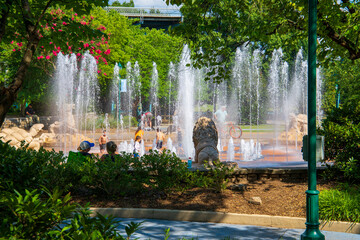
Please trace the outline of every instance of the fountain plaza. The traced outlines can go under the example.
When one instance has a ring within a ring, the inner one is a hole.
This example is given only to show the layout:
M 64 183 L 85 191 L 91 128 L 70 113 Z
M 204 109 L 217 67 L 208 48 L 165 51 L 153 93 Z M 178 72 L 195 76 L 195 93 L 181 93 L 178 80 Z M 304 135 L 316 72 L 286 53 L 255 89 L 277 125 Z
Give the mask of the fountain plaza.
M 260 50 L 252 50 L 248 47 L 237 48 L 231 79 L 219 84 L 203 80 L 206 73 L 215 69 L 193 69 L 190 57 L 190 49 L 185 45 L 178 63 L 170 63 L 166 83 L 160 83 L 156 63 L 153 64 L 150 93 L 147 102 L 151 107 L 151 111 L 155 117 L 159 115 L 168 116 L 168 119 L 158 126 L 155 120 L 155 128 L 159 127 L 165 132 L 172 130 L 166 137 L 165 147 L 183 159 L 194 158 L 194 145 L 192 141 L 192 131 L 197 118 L 205 114 L 212 118 L 215 107 L 227 106 L 228 120 L 242 126 L 246 125 L 241 138 L 233 139 L 226 135 L 219 140 L 218 147 L 221 161 L 236 161 L 240 166 L 253 167 L 306 166 L 301 154 L 302 137 L 307 131 L 306 115 L 307 83 L 307 63 L 300 49 L 291 70 L 287 62 L 283 60 L 283 54 L 281 49 L 274 50 L 270 64 L 270 69 L 266 77 L 262 72 L 262 58 Z M 114 76 L 110 94 L 114 108 L 111 116 L 106 113 L 102 129 L 96 129 L 96 121 L 100 114 L 96 113 L 96 102 L 99 98 L 99 89 L 97 81 L 97 67 L 95 59 L 86 53 L 78 67 L 75 55 L 65 56 L 59 53 L 57 63 L 57 70 L 55 80 L 57 88 L 57 107 L 60 125 L 57 134 L 57 144 L 48 146 L 66 152 L 76 149 L 81 138 L 69 141 L 65 136 L 74 134 L 90 140 L 98 145 L 92 151 L 99 152 L 98 139 L 103 129 L 107 130 L 109 139 L 118 143 L 118 151 L 132 152 L 135 127 L 128 127 L 131 123 L 131 118 L 125 116 L 132 115 L 134 107 L 144 107 L 138 103 L 144 100 L 140 78 L 141 67 L 138 62 L 126 64 L 126 82 L 120 79 L 118 63 L 114 67 Z M 156 131 L 145 131 L 142 154 L 153 148 Z M 322 119 L 321 100 L 322 84 L 320 70 L 318 70 L 318 115 Z M 168 96 L 159 98 L 159 84 L 166 84 L 168 88 Z M 109 117 L 116 119 L 116 127 L 110 128 Z M 177 129 L 181 129 L 182 138 L 181 143 L 177 141 Z M 205 105 L 209 108 L 204 110 Z

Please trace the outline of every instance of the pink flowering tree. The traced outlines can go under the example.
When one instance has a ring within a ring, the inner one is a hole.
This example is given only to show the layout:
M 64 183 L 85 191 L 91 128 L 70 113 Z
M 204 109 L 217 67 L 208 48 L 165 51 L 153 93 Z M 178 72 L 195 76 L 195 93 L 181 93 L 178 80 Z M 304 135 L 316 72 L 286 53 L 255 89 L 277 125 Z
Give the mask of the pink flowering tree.
M 81 16 L 89 12 L 92 4 L 99 6 L 106 6 L 109 0 L 82 0 L 64 1 L 58 0 L 36 1 L 24 0 L 20 1 L 4 0 L 0 2 L 0 67 L 6 69 L 6 74 L 0 78 L 0 126 L 1 126 L 12 104 L 16 101 L 19 92 L 24 86 L 28 69 L 33 66 L 47 70 L 49 65 L 53 65 L 56 55 L 61 52 L 64 54 L 73 53 L 77 53 L 79 58 L 87 50 L 96 57 L 98 61 L 107 62 L 105 57 L 110 53 L 106 43 L 108 37 L 100 26 L 92 25 L 92 16 Z

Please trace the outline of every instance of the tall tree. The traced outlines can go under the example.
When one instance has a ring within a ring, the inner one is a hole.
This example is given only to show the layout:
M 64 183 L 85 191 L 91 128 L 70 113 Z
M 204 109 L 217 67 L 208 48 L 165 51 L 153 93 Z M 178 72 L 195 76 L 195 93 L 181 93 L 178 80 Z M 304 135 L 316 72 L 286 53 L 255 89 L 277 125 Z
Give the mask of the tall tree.
M 228 60 L 236 48 L 244 43 L 258 44 L 265 51 L 274 47 L 279 47 L 291 49 L 298 48 L 302 41 L 306 41 L 308 10 L 307 1 L 299 0 L 285 0 L 281 1 L 271 0 L 257 0 L 253 1 L 233 0 L 166 0 L 167 4 L 179 4 L 185 21 L 177 31 L 194 44 L 196 48 L 202 48 L 205 56 L 193 54 L 199 64 L 208 64 L 219 65 L 219 56 L 223 61 Z M 345 0 L 336 1 L 330 0 L 321 0 L 318 5 L 318 52 L 319 60 L 328 62 L 339 57 L 355 60 L 360 58 L 360 45 L 359 41 L 360 33 L 360 2 Z M 220 78 L 226 75 L 226 68 L 220 72 Z
M 93 4 L 100 6 L 106 6 L 109 0 L 75 0 L 73 1 L 59 0 L 35 1 L 29 0 L 0 0 L 0 44 L 10 44 L 16 35 L 20 40 L 18 47 L 26 46 L 21 51 L 20 61 L 16 67 L 16 71 L 9 82 L 0 82 L 0 126 L 1 126 L 9 109 L 16 99 L 19 91 L 23 85 L 27 71 L 32 61 L 41 41 L 50 43 L 54 35 L 45 33 L 44 26 L 53 21 L 54 17 L 49 10 L 60 5 L 66 9 L 72 9 L 77 13 L 82 14 L 88 12 Z M 63 35 L 59 40 L 59 44 L 67 42 Z M 56 29 L 59 33 L 64 31 L 61 29 Z M 55 32 L 55 27 L 52 28 Z M 72 26 L 66 26 L 69 28 Z

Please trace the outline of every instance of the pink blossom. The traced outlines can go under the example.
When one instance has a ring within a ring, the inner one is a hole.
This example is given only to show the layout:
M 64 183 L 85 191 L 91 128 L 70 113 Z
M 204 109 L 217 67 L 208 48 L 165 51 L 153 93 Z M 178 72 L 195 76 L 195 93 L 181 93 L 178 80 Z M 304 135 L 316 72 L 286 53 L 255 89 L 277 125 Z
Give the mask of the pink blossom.
M 112 50 L 108 49 L 103 53 L 107 55 L 111 53 L 109 52 Z
M 50 46 L 52 43 L 53 42 L 49 42 Z
M 54 27 L 51 27 L 52 30 L 54 30 Z
M 77 16 L 79 14 L 75 13 L 74 15 Z
M 43 58 L 43 56 L 40 56 L 36 58 L 38 59 L 38 60 Z
M 93 50 L 88 51 L 91 53 L 89 54 L 93 54 L 94 53 Z
M 61 24 L 66 25 L 67 25 L 67 23 L 65 21 Z
M 106 75 L 108 74 L 104 73 L 105 76 L 108 76 Z
M 81 53 L 77 53 L 77 56 L 81 56 Z
M 57 47 L 58 50 L 61 50 L 61 47 Z
M 68 49 L 71 50 L 71 46 L 69 46 Z
M 74 20 L 74 17 L 72 17 L 71 20 Z
M 16 49 L 11 50 L 14 51 L 16 51 Z
M 85 19 L 85 16 L 83 16 L 83 19 Z
M 47 57 L 46 55 L 46 59 L 50 59 L 50 58 L 49 54 Z
M 23 45 L 21 41 L 20 43 L 18 43 L 16 44 L 20 47 Z
M 11 44 L 15 43 L 13 42 L 15 41 L 11 41 Z
M 41 48 L 44 48 L 44 46 L 41 46 Z
M 101 70 L 100 70 L 97 71 L 99 75 L 101 72 Z
M 57 52 L 56 51 L 52 51 L 54 56 L 57 56 Z
M 89 17 L 93 20 L 95 18 L 92 16 Z
M 56 26 L 58 24 L 54 23 L 53 22 L 53 26 Z
M 92 44 L 94 44 L 94 41 L 92 40 L 89 42 Z
M 108 44 L 108 41 L 105 41 L 105 44 Z
M 60 32 L 62 32 L 62 29 L 57 30 Z

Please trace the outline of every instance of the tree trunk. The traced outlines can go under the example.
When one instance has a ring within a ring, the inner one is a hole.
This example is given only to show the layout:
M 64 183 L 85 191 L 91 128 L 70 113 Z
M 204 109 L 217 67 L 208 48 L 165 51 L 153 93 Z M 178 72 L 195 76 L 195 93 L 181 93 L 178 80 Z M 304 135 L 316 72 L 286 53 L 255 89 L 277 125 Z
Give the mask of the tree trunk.
M 5 120 L 5 117 L 10 108 L 15 101 L 17 97 L 18 92 L 22 85 L 25 78 L 26 71 L 30 65 L 33 56 L 39 42 L 39 38 L 36 33 L 29 37 L 29 41 L 22 60 L 13 81 L 8 87 L 3 87 L 0 91 L 0 128 Z

